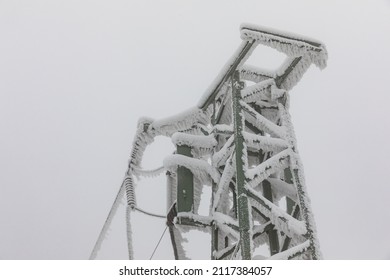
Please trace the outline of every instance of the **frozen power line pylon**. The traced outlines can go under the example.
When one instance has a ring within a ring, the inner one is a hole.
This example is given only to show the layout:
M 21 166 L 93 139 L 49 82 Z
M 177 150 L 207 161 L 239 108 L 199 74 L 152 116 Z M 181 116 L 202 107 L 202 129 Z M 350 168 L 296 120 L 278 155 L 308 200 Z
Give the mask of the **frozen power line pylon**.
M 90 258 L 95 258 L 109 224 L 123 195 L 127 197 L 127 214 L 129 259 L 133 258 L 130 216 L 132 211 L 139 211 L 149 215 L 166 218 L 175 259 L 188 259 L 183 246 L 183 233 L 193 229 L 205 231 L 211 234 L 211 259 L 320 259 L 321 255 L 312 211 L 305 184 L 302 165 L 298 154 L 296 141 L 289 111 L 289 90 L 295 86 L 312 63 L 322 69 L 326 66 L 327 54 L 324 44 L 312 39 L 267 28 L 244 24 L 240 27 L 242 43 L 203 96 L 197 106 L 173 117 L 159 120 L 140 119 L 126 176 L 93 251 Z M 168 207 L 165 215 L 157 215 L 145 211 L 136 204 L 133 176 L 141 177 L 159 174 L 163 172 L 167 174 Z M 147 146 L 159 135 L 170 137 L 176 146 L 176 152 L 164 159 L 163 167 L 149 171 L 141 169 L 142 156 Z M 245 63 L 258 45 L 265 45 L 285 54 L 285 61 L 274 73 Z M 200 201 L 203 187 L 211 188 L 211 201 Z M 201 203 L 208 203 L 210 211 L 207 216 L 199 214 L 198 209 Z

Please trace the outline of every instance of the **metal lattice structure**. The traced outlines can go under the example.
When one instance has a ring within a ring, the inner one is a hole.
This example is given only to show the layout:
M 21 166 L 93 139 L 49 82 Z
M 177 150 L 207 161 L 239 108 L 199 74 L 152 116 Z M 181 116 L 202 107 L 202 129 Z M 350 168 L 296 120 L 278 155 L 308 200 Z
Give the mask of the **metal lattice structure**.
M 137 206 L 134 189 L 134 175 L 141 176 L 157 174 L 165 171 L 167 175 L 168 208 L 166 215 L 154 215 L 166 218 L 172 243 L 175 259 L 187 259 L 186 253 L 182 246 L 183 232 L 194 229 L 209 232 L 211 236 L 211 259 L 258 259 L 262 258 L 293 259 L 320 259 L 321 255 L 313 216 L 305 184 L 302 165 L 298 154 L 296 142 L 289 112 L 289 90 L 296 85 L 310 65 L 314 64 L 322 69 L 326 66 L 327 52 L 321 43 L 304 37 L 250 25 L 241 25 L 242 43 L 201 99 L 197 106 L 174 117 L 156 121 L 141 118 L 133 145 L 128 171 L 109 216 L 91 256 L 95 257 L 107 227 L 117 207 L 120 198 L 126 193 L 127 199 L 127 213 L 129 258 L 133 259 L 130 216 L 132 211 L 140 211 L 153 216 Z M 169 136 L 178 149 L 164 160 L 164 166 L 156 170 L 146 171 L 141 168 L 142 156 L 147 146 L 159 135 Z M 285 61 L 276 71 L 270 72 L 245 63 L 259 44 L 268 46 L 288 56 Z M 204 187 L 211 187 L 212 201 L 200 201 L 200 195 Z M 199 215 L 198 208 L 201 203 L 211 204 L 209 216 Z M 267 248 L 268 252 L 258 253 L 260 247 Z

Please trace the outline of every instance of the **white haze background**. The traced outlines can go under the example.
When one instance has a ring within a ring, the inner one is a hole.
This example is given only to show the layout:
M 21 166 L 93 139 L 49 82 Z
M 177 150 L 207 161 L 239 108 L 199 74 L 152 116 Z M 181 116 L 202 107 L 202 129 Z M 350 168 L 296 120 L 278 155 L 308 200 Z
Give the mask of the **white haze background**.
M 291 111 L 324 257 L 328 259 L 390 259 L 389 165 L 390 147 L 389 81 L 390 49 L 390 0 L 362 1 L 248 1 L 164 1 L 138 0 L 92 1 L 82 0 L 52 1 L 0 0 L 0 259 L 87 259 L 123 178 L 138 118 L 145 115 L 155 118 L 167 117 L 195 105 L 205 90 L 240 43 L 239 25 L 244 22 L 267 26 L 316 38 L 326 43 L 329 54 L 328 66 L 323 72 L 312 66 L 301 81 L 291 92 Z M 138 258 L 148 259 L 164 228 L 163 222 L 137 215 L 134 240 Z M 100 258 L 127 258 L 123 206 L 114 221 L 111 232 L 102 248 Z M 139 186 L 139 205 L 156 212 L 165 211 L 165 185 L 157 180 Z M 162 139 L 146 153 L 145 167 L 158 167 L 173 145 Z M 199 239 L 188 246 L 194 258 L 208 258 L 210 246 L 206 236 L 193 236 Z M 172 258 L 169 240 L 167 233 L 155 255 L 155 259 Z M 266 57 L 258 65 L 275 63 Z

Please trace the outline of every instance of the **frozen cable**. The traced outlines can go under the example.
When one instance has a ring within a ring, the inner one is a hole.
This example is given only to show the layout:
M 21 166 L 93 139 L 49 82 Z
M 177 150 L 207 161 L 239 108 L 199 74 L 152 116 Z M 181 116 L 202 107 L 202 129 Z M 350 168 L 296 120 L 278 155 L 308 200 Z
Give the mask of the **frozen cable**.
M 150 216 L 160 218 L 164 218 L 165 220 L 166 216 L 161 215 L 148 212 L 137 207 L 134 208 L 134 209 L 142 213 Z
M 152 254 L 149 259 L 150 261 L 154 255 L 154 254 L 156 251 L 166 231 L 168 227 L 169 226 L 166 226 L 156 246 L 154 249 L 153 253 Z
M 109 228 L 113 218 L 115 215 L 124 194 L 125 188 L 123 182 L 117 194 L 117 195 L 108 215 L 104 224 L 102 228 L 89 258 L 90 260 L 96 259 L 98 251 L 99 251 L 107 232 Z
M 145 177 L 152 177 L 160 175 L 165 169 L 164 166 L 162 166 L 158 168 L 151 170 L 144 170 L 140 168 L 134 166 L 132 167 L 133 169 L 135 174 L 138 175 Z

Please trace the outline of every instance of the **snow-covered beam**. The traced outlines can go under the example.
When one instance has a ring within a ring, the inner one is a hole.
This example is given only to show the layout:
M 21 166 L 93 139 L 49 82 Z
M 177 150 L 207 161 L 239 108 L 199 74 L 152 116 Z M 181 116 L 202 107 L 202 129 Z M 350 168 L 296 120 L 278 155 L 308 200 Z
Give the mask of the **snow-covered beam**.
M 241 101 L 240 104 L 242 107 L 244 112 L 245 118 L 245 120 L 251 123 L 260 130 L 268 133 L 272 136 L 275 137 L 284 138 L 285 136 L 285 132 L 284 128 L 277 125 L 270 121 L 260 114 L 245 102 Z
M 272 28 L 262 27 L 250 24 L 242 24 L 240 28 L 241 30 L 241 39 L 249 41 L 255 40 L 259 44 L 266 45 L 286 54 L 288 57 L 297 57 L 305 55 L 310 55 L 312 62 L 319 67 L 322 68 L 326 67 L 327 53 L 325 47 L 320 41 L 300 35 L 277 30 Z
M 198 108 L 206 110 L 208 106 L 214 102 L 215 98 L 226 81 L 228 81 L 233 73 L 237 68 L 245 59 L 250 53 L 255 43 L 247 41 L 243 41 L 235 53 L 228 61 L 222 69 L 219 74 L 213 82 L 206 91 L 202 97 L 198 104 Z

